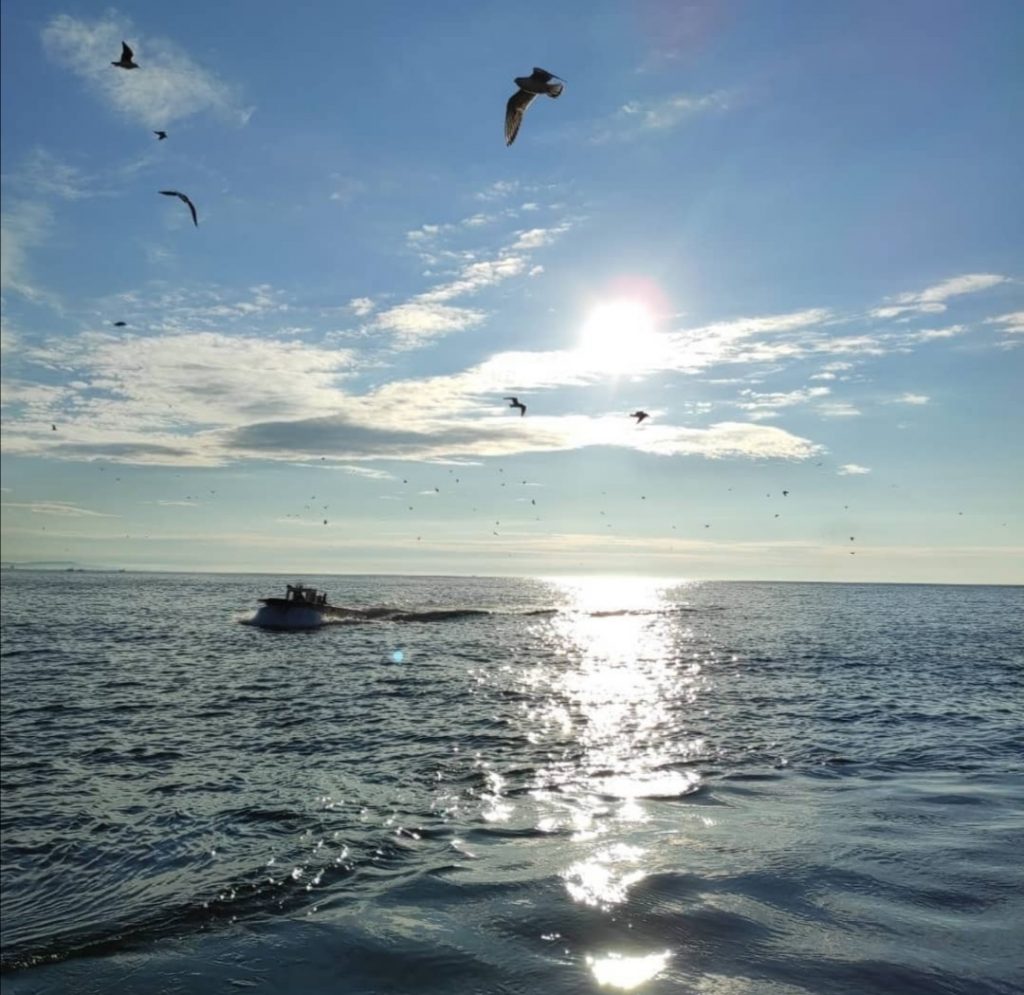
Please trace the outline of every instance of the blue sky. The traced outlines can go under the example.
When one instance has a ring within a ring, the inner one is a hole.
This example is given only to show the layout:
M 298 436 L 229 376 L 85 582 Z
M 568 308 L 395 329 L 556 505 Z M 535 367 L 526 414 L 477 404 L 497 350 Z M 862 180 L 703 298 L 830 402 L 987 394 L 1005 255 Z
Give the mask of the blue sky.
M 513 18 L 500 3 L 338 5 L 246 3 L 109 6 L 12 1 L 3 14 L 3 559 L 142 568 L 282 571 L 543 574 L 602 572 L 721 578 L 1024 582 L 1022 193 L 1024 8 L 1018 2 L 562 3 Z M 536 99 L 513 146 L 503 144 L 504 103 L 535 65 L 568 81 L 559 100 Z M 122 37 L 134 48 L 139 70 L 114 69 Z M 184 205 L 159 189 L 184 190 L 198 206 L 197 229 Z M 506 394 L 527 403 L 526 417 L 507 407 Z

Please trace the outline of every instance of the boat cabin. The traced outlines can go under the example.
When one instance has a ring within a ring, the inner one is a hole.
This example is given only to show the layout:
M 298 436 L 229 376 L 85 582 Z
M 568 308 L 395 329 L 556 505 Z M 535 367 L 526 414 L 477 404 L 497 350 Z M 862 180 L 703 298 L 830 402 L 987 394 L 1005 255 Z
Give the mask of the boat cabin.
M 326 593 L 320 593 L 313 587 L 301 584 L 287 584 L 286 601 L 295 603 L 306 604 L 316 606 L 321 606 L 326 604 Z

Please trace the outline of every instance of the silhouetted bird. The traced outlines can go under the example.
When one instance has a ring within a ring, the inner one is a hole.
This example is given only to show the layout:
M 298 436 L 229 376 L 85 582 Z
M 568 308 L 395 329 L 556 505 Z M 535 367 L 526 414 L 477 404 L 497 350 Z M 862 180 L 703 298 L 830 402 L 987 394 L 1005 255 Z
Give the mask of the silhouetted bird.
M 784 497 L 787 497 L 789 493 L 789 491 L 788 490 L 783 490 L 782 493 Z
M 132 69 L 139 68 L 138 64 L 133 61 L 134 54 L 132 49 L 128 46 L 126 42 L 122 41 L 122 51 L 120 59 L 111 63 L 113 66 L 125 69 Z
M 117 321 L 113 323 L 114 328 L 115 327 L 126 327 L 127 323 L 126 322 L 122 320 L 123 321 Z
M 642 410 L 635 411 L 637 412 L 631 413 L 629 417 L 635 418 L 638 425 L 644 420 L 650 417 L 648 413 Z
M 51 424 L 51 427 L 52 431 L 56 432 L 57 430 L 57 428 L 55 424 Z
M 509 407 L 514 408 L 519 408 L 521 417 L 525 415 L 527 409 L 525 404 L 519 402 L 517 397 L 505 397 L 504 399 L 510 402 Z
M 506 145 L 510 146 L 517 136 L 526 109 L 538 95 L 546 95 L 553 98 L 560 96 L 564 88 L 564 81 L 545 70 L 535 67 L 529 77 L 518 77 L 513 80 L 519 88 L 507 102 L 505 122 L 505 133 Z
M 195 226 L 198 226 L 197 213 L 195 206 L 188 196 L 177 191 L 171 190 L 162 190 L 158 192 L 163 195 L 176 197 L 183 201 L 189 208 Z
M 156 135 L 159 141 L 165 140 L 168 136 L 166 131 L 160 130 L 155 130 L 153 133 Z

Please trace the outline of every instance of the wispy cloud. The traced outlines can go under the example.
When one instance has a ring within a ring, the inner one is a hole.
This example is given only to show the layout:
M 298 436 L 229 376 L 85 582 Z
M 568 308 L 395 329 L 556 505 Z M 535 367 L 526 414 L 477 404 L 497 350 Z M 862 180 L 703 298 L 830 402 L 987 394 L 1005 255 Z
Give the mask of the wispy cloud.
M 949 339 L 961 334 L 966 330 L 966 326 L 960 324 L 938 329 L 926 329 L 915 332 L 907 336 L 907 341 L 913 343 L 921 343 Z
M 812 401 L 831 394 L 828 387 L 799 388 L 788 392 L 758 392 L 748 389 L 741 391 L 742 400 L 737 402 L 737 406 L 750 412 L 753 419 L 760 420 L 777 417 L 780 410 Z
M 1018 311 L 987 319 L 984 324 L 994 324 L 1003 326 L 1003 331 L 1009 334 L 1024 334 L 1024 311 Z
M 374 311 L 376 306 L 373 300 L 367 297 L 358 297 L 350 300 L 348 306 L 357 317 L 364 317 Z
M 838 469 L 837 473 L 844 476 L 849 475 L 863 475 L 871 472 L 870 468 L 853 463 L 842 464 Z
M 564 221 L 549 227 L 514 232 L 508 242 L 489 258 L 478 259 L 472 251 L 460 254 L 463 260 L 451 278 L 403 302 L 378 313 L 373 321 L 376 327 L 395 333 L 395 345 L 400 348 L 414 348 L 443 335 L 468 329 L 483 324 L 488 313 L 480 308 L 453 304 L 455 300 L 469 296 L 513 278 L 525 275 L 537 275 L 537 267 L 529 267 L 530 253 L 551 244 L 571 228 L 571 222 Z M 431 224 L 407 233 L 407 239 L 415 243 L 436 236 L 453 227 Z
M 929 403 L 930 397 L 926 395 L 907 392 L 893 399 L 893 403 L 897 403 L 918 406 L 922 406 Z
M 521 182 L 517 180 L 508 181 L 506 180 L 499 180 L 492 183 L 474 195 L 476 199 L 484 201 L 492 201 L 505 199 L 522 190 Z
M 674 129 L 692 117 L 704 113 L 727 110 L 730 105 L 730 95 L 723 90 L 706 94 L 677 94 L 651 102 L 631 101 L 622 106 L 618 111 L 602 124 L 591 140 L 595 145 L 617 140 L 634 139 L 645 133 L 665 132 Z
M 878 318 L 891 318 L 907 313 L 941 313 L 947 310 L 946 301 L 950 298 L 982 291 L 1007 281 L 1007 277 L 996 274 L 965 274 L 951 278 L 927 288 L 922 291 L 902 294 L 893 299 L 893 303 L 871 310 L 871 316 Z
M 73 201 L 96 195 L 96 182 L 77 167 L 73 166 L 42 148 L 36 148 L 25 159 L 16 171 L 3 175 L 3 184 L 18 188 L 20 192 L 38 198 L 56 198 Z
M 822 415 L 829 418 L 839 418 L 856 417 L 861 415 L 861 411 L 852 404 L 848 402 L 837 402 L 824 403 L 817 406 L 816 410 Z
M 3 502 L 3 509 L 16 508 L 25 509 L 34 514 L 38 514 L 65 517 L 88 517 L 113 518 L 118 516 L 99 512 L 84 508 L 69 502 L 57 501 L 52 502 L 39 501 L 35 502 Z
M 6 291 L 14 292 L 33 301 L 47 301 L 50 295 L 36 283 L 31 273 L 28 262 L 29 251 L 45 242 L 53 223 L 53 212 L 44 204 L 32 201 L 22 201 L 9 205 L 0 218 L 0 288 Z
M 48 22 L 42 32 L 43 47 L 50 56 L 80 77 L 118 113 L 152 128 L 158 128 L 192 115 L 209 112 L 243 125 L 252 111 L 242 104 L 238 89 L 197 64 L 178 46 L 166 39 L 143 36 L 129 21 L 109 15 L 97 20 L 88 20 L 61 13 Z M 129 40 L 141 69 L 137 71 L 120 71 L 111 66 L 111 61 L 119 56 L 122 39 Z

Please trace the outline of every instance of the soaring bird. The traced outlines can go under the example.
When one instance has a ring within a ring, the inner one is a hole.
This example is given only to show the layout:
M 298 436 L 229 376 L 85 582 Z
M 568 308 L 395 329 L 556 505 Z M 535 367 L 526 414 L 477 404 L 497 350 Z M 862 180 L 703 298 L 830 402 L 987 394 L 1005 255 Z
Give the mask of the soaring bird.
M 198 226 L 197 213 L 195 206 L 188 196 L 177 191 L 171 190 L 162 190 L 158 193 L 168 196 L 175 196 L 184 202 L 189 208 L 195 226 Z
M 121 320 L 113 323 L 113 327 L 126 327 L 127 322 Z
M 504 397 L 504 399 L 510 402 L 509 407 L 514 408 L 518 408 L 520 411 L 520 416 L 524 416 L 527 410 L 526 405 L 520 402 L 517 397 Z
M 156 130 L 152 133 L 154 133 L 159 141 L 165 140 L 168 136 L 166 131 L 160 130 Z
M 546 95 L 552 98 L 560 96 L 564 88 L 564 81 L 543 69 L 535 67 L 529 77 L 518 77 L 513 80 L 519 89 L 512 96 L 507 103 L 505 122 L 505 133 L 506 145 L 510 146 L 516 138 L 526 109 L 538 95 Z
M 139 68 L 138 64 L 133 61 L 134 54 L 132 49 L 128 46 L 126 42 L 122 41 L 122 53 L 119 61 L 112 61 L 111 64 L 116 67 L 122 68 L 127 70 Z
M 637 410 L 636 412 L 632 413 L 628 416 L 637 419 L 637 425 L 647 418 L 650 417 L 648 413 L 642 410 Z

